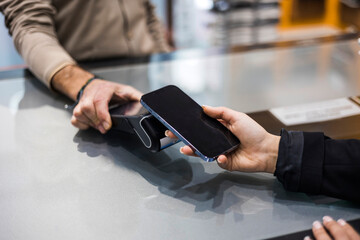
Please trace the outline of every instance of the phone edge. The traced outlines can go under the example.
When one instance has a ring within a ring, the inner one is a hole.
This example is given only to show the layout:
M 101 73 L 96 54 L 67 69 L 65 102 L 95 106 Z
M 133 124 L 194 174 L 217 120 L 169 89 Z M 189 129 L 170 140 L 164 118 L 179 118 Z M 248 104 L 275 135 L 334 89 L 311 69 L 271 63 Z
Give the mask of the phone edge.
M 208 157 L 203 154 L 199 151 L 190 143 L 179 133 L 169 124 L 154 111 L 144 102 L 142 98 L 141 97 L 140 102 L 156 119 L 157 119 L 167 128 L 171 131 L 183 142 L 187 145 L 191 146 L 195 153 L 197 155 L 202 159 L 207 162 L 211 162 L 216 160 L 218 156 L 211 158 L 213 157 Z

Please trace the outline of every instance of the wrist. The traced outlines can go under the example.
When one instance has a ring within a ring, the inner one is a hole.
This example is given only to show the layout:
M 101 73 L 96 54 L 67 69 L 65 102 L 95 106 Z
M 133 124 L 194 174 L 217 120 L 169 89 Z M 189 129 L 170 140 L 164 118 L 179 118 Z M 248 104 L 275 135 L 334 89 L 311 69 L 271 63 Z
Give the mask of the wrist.
M 88 80 L 94 76 L 93 74 L 86 71 L 78 66 L 74 65 L 68 65 L 56 73 L 52 79 L 51 84 L 54 90 L 58 91 L 62 93 L 70 98 L 75 101 L 77 97 L 77 95 L 81 88 L 85 85 Z
M 269 134 L 267 148 L 266 161 L 266 165 L 265 172 L 274 174 L 274 173 L 276 169 L 276 165 L 278 157 L 278 152 L 280 140 L 280 136 Z

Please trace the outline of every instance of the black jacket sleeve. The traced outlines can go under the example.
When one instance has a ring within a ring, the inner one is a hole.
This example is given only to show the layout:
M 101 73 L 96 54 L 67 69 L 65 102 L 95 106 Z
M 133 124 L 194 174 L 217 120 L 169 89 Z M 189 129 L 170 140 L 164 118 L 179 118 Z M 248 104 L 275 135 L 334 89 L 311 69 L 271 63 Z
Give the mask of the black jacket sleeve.
M 321 133 L 294 132 L 290 131 L 282 130 L 279 148 L 279 154 L 275 174 L 286 190 L 303 192 L 313 194 L 323 194 L 328 196 L 360 202 L 360 140 L 351 139 L 349 140 L 334 140 Z

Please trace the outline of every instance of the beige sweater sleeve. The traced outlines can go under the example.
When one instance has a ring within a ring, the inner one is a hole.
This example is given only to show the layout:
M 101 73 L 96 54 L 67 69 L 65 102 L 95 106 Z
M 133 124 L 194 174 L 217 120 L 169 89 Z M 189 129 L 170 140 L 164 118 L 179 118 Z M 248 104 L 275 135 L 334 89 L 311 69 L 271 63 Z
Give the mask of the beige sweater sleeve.
M 157 45 L 157 51 L 162 52 L 170 52 L 170 48 L 166 40 L 165 36 L 165 32 L 163 26 L 156 15 L 154 6 L 149 0 L 145 0 L 145 3 L 147 15 L 147 22 L 149 29 L 150 32 L 154 40 Z
M 64 67 L 70 64 L 75 64 L 75 60 L 68 54 L 60 44 L 57 38 L 55 30 L 53 17 L 56 12 L 55 8 L 51 4 L 51 0 L 0 0 L 0 11 L 5 15 L 5 23 L 9 30 L 10 35 L 12 35 L 15 46 L 17 50 L 21 55 L 31 71 L 38 78 L 50 88 L 50 81 L 55 73 Z

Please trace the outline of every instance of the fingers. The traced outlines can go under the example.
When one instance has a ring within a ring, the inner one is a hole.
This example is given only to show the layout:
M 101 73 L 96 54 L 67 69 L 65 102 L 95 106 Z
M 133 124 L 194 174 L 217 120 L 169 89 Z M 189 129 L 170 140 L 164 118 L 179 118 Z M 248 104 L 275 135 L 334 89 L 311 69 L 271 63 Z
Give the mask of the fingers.
M 180 148 L 180 152 L 185 155 L 189 156 L 193 156 L 198 157 L 195 153 L 190 146 L 184 146 Z M 176 135 L 171 132 L 170 130 L 166 130 L 165 133 L 166 136 L 174 139 L 177 139 Z
M 231 124 L 235 119 L 235 116 L 237 116 L 237 112 L 228 108 L 224 107 L 217 107 L 203 106 L 203 109 L 206 114 L 211 117 L 214 118 L 221 120 L 223 120 Z
M 97 95 L 98 90 L 97 85 L 97 80 L 95 80 L 89 84 L 85 90 L 83 95 L 80 100 L 78 104 L 75 108 L 73 112 L 73 117 L 75 117 L 75 120 L 72 120 L 73 125 L 80 128 L 80 123 L 89 125 L 97 129 L 102 133 L 105 133 L 106 131 L 103 126 L 100 118 L 99 120 L 98 113 L 96 110 L 96 104 L 101 104 L 101 101 L 105 101 L 107 105 L 108 99 L 112 96 L 108 96 L 110 91 L 105 90 L 104 99 L 98 98 Z
M 336 239 L 347 239 L 347 235 L 344 229 L 335 221 L 332 218 L 328 216 L 324 216 L 323 219 L 323 223 L 324 225 L 328 230 L 332 236 Z
M 140 101 L 142 95 L 144 95 L 141 92 L 134 88 L 130 86 L 119 84 L 118 84 L 115 92 L 114 92 L 120 101 Z
M 193 150 L 188 146 L 185 146 L 180 148 L 180 152 L 185 155 L 192 156 L 197 156 Z
M 185 155 L 192 156 L 197 156 L 193 150 L 192 151 L 191 147 L 187 146 L 184 146 L 180 148 L 180 152 Z M 170 130 L 166 130 L 165 133 L 166 136 L 174 139 L 177 139 L 176 135 L 171 132 Z
M 95 127 L 91 119 L 86 115 L 81 106 L 81 105 L 78 104 L 75 108 L 73 112 L 73 115 L 71 119 L 71 123 L 76 127 L 80 129 L 84 130 L 91 126 L 95 128 Z M 83 126 L 86 125 L 87 127 Z
M 228 160 L 226 156 L 225 155 L 221 155 L 217 158 L 217 162 L 219 166 L 220 167 L 224 169 L 228 169 Z
M 176 135 L 169 130 L 166 130 L 165 132 L 165 136 L 166 136 L 173 139 L 177 139 Z
M 328 234 L 325 229 L 321 224 L 319 221 L 315 221 L 313 224 L 312 230 L 314 235 L 315 239 L 320 240 L 331 240 L 330 236 Z
M 204 112 L 210 117 L 218 119 L 222 124 L 226 126 L 235 120 L 234 117 L 235 116 L 237 112 L 225 107 L 217 107 L 203 106 Z M 225 155 L 221 155 L 217 158 L 217 162 L 220 167 L 229 170 L 228 163 L 228 159 Z M 191 156 L 197 156 L 192 149 L 188 146 L 183 146 L 185 147 L 180 148 L 180 152 L 186 155 Z M 171 138 L 176 138 L 175 133 L 174 135 L 171 131 L 167 130 L 165 133 L 165 135 Z
M 217 162 L 220 167 L 224 169 L 228 169 L 228 159 L 225 155 L 221 155 L 217 158 Z M 180 148 L 180 152 L 185 155 L 190 156 L 198 157 L 192 149 L 188 146 L 184 146 Z
M 74 116 L 72 116 L 71 121 L 72 125 L 82 130 L 85 130 L 89 128 L 90 124 L 89 122 L 83 122 L 79 120 Z
M 102 133 L 104 133 L 110 129 L 112 124 L 108 106 L 113 94 L 111 90 L 110 91 L 106 91 L 102 92 L 103 91 L 97 91 L 93 101 L 94 103 L 95 111 L 95 115 L 99 122 L 98 125 L 95 125 L 98 130 Z
M 349 237 L 350 239 L 355 240 L 360 240 L 360 235 L 355 231 L 353 227 L 344 220 L 343 219 L 339 219 L 337 222 L 345 231 Z
M 132 87 L 102 80 L 93 80 L 85 89 L 83 95 L 80 100 L 73 112 L 73 116 L 71 122 L 74 126 L 80 129 L 86 129 L 90 126 L 95 128 L 99 130 L 103 134 L 107 132 L 112 126 L 111 117 L 109 113 L 109 102 L 112 101 L 121 102 L 136 101 L 140 100 L 142 93 Z
M 345 239 L 358 240 L 360 239 L 360 235 L 347 223 L 342 219 L 339 219 L 336 223 L 332 218 L 328 216 L 324 216 L 323 218 L 323 222 L 324 228 L 319 221 L 315 221 L 313 224 L 313 228 L 312 229 L 314 236 L 317 240 L 339 239 Z M 330 235 L 328 233 L 329 231 Z

